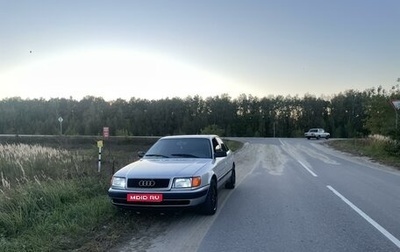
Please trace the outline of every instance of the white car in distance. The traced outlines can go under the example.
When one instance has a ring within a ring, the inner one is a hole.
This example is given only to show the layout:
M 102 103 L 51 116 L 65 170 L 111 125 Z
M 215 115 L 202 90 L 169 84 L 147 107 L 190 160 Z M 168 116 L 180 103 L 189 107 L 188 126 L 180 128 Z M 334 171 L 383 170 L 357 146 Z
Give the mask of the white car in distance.
M 326 132 L 324 129 L 320 128 L 311 128 L 309 131 L 304 134 L 307 139 L 316 138 L 317 140 L 321 138 L 329 139 L 330 137 L 330 133 Z

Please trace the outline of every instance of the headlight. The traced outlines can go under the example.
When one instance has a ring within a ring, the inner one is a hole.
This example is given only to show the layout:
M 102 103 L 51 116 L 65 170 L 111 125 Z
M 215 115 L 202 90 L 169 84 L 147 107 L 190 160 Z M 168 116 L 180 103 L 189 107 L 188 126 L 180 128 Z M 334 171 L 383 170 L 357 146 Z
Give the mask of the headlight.
M 197 187 L 201 185 L 201 177 L 193 177 L 191 178 L 176 178 L 174 181 L 173 187 L 176 188 L 188 188 Z
M 123 177 L 113 177 L 112 182 L 112 187 L 119 188 L 125 188 L 126 186 L 126 179 Z

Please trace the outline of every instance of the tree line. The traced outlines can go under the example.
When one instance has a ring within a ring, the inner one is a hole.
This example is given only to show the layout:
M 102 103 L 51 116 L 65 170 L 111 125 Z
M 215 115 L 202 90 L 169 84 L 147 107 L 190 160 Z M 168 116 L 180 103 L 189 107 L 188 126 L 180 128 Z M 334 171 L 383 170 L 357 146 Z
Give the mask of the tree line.
M 179 134 L 191 134 L 214 133 L 222 136 L 245 137 L 302 137 L 309 128 L 320 127 L 331 133 L 332 137 L 341 138 L 360 137 L 372 134 L 379 134 L 398 139 L 398 124 L 397 111 L 391 102 L 400 98 L 400 90 L 398 85 L 386 91 L 383 87 L 372 88 L 362 91 L 350 90 L 334 95 L 330 98 L 305 95 L 301 98 L 297 96 L 271 96 L 259 98 L 255 96 L 243 94 L 233 98 L 226 94 L 203 98 L 199 96 L 189 96 L 185 98 L 168 98 L 157 100 L 152 100 L 132 98 L 128 101 L 121 99 L 107 101 L 99 97 L 88 96 L 78 101 L 71 98 L 33 99 L 22 99 L 18 97 L 4 99 L 0 101 L 0 134 L 69 135 L 102 135 L 103 127 L 109 127 L 109 136 L 159 136 Z

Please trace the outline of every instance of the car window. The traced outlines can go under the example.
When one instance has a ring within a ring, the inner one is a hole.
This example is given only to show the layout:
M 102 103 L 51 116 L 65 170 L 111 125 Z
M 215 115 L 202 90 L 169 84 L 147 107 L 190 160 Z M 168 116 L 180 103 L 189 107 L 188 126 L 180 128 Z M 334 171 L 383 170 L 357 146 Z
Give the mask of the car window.
M 220 145 L 222 146 L 222 150 L 226 152 L 229 150 L 227 146 L 223 143 Z
M 211 148 L 209 140 L 205 138 L 181 138 L 179 139 L 161 139 L 149 149 L 145 156 L 148 157 L 170 157 L 193 158 L 211 158 Z

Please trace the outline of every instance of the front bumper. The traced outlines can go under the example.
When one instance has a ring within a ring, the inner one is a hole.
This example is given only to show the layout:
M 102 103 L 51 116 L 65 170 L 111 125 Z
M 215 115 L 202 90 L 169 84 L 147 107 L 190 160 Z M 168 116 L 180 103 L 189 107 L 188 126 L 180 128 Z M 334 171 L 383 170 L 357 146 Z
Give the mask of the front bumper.
M 172 208 L 193 207 L 197 206 L 201 204 L 205 201 L 209 186 L 206 186 L 195 190 L 175 191 L 152 191 L 126 190 L 110 188 L 108 191 L 108 196 L 110 197 L 112 204 L 122 207 L 131 208 Z M 159 193 L 163 194 L 163 202 L 127 202 L 127 195 L 133 193 Z

